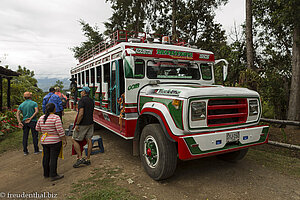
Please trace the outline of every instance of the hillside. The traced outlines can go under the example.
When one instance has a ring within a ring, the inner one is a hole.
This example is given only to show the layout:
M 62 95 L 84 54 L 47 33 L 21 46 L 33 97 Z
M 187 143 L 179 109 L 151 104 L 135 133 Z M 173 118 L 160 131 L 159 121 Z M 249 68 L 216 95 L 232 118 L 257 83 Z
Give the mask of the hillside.
M 40 88 L 44 91 L 48 91 L 51 86 L 55 85 L 56 81 L 59 80 L 63 82 L 64 86 L 63 90 L 64 89 L 69 89 L 69 87 L 70 83 L 69 78 L 57 79 L 59 78 L 40 78 L 42 79 L 37 79 L 38 83 L 39 84 L 37 84 L 39 88 Z

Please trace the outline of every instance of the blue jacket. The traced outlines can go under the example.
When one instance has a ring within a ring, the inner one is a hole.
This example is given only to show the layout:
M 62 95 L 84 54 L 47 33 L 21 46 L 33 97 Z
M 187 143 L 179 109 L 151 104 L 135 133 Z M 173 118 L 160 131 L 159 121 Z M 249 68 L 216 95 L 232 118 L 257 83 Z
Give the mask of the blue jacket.
M 42 107 L 43 111 L 44 114 L 45 112 L 45 108 L 47 103 L 54 103 L 56 108 L 56 112 L 64 111 L 63 110 L 62 102 L 58 95 L 55 95 L 55 94 L 51 92 L 47 94 L 43 99 Z

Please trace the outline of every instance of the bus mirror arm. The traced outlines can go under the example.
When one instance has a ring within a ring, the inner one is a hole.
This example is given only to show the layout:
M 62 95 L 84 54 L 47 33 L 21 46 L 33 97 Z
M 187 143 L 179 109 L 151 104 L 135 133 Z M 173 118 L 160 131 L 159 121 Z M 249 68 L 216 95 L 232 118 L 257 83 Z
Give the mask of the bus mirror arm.
M 227 60 L 223 59 L 217 59 L 219 60 L 215 60 L 215 65 L 221 62 L 224 62 L 225 64 L 223 67 L 223 81 L 225 81 L 227 77 L 228 73 L 228 64 L 229 64 Z
M 126 54 L 130 54 L 128 55 L 132 56 L 132 54 L 136 54 L 137 53 L 133 50 L 128 48 L 129 49 L 124 49 L 122 53 L 122 58 L 124 59 L 126 56 Z

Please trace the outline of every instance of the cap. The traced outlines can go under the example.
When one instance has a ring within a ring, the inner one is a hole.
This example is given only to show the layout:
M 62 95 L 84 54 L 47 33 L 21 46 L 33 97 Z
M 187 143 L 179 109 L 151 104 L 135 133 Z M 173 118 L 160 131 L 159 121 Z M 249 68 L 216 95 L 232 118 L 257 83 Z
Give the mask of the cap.
M 87 93 L 91 92 L 90 91 L 90 88 L 85 86 L 86 87 L 82 87 L 84 88 L 78 90 L 79 92 L 84 91 Z
M 30 92 L 25 92 L 24 95 L 24 97 L 31 97 L 32 95 L 32 93 Z

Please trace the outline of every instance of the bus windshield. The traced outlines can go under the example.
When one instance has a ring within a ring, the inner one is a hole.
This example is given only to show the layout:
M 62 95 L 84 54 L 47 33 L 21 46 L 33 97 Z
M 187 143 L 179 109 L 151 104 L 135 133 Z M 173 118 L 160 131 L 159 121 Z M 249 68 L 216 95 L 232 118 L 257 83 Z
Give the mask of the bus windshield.
M 177 79 L 194 80 L 198 80 L 200 79 L 200 75 L 199 68 L 197 64 L 185 63 L 181 62 L 177 63 L 175 63 L 171 61 L 159 61 L 157 62 L 151 60 L 147 62 L 147 77 L 150 79 Z

